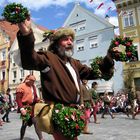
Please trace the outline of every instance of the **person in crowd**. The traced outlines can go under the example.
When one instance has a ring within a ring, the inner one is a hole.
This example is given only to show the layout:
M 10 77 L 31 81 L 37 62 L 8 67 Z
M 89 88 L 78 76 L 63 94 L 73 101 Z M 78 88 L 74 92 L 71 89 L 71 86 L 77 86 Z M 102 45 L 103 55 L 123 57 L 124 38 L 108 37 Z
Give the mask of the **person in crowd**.
M 18 112 L 21 113 L 21 118 L 26 118 L 28 112 L 30 116 L 28 120 L 24 119 L 22 119 L 22 125 L 20 131 L 20 140 L 23 140 L 24 138 L 25 133 L 27 126 L 31 126 L 33 124 L 35 128 L 35 130 L 38 136 L 39 140 L 44 140 L 42 134 L 42 132 L 38 129 L 35 118 L 34 117 L 34 107 L 37 102 L 39 102 L 39 98 L 37 97 L 36 88 L 34 84 L 34 83 L 36 79 L 34 75 L 29 75 L 25 78 L 24 82 L 17 86 L 16 91 L 16 100 L 18 107 Z
M 136 90 L 136 103 L 135 110 L 132 117 L 134 120 L 137 114 L 138 115 L 140 112 L 140 89 L 138 90 Z
M 81 90 L 81 94 L 80 105 L 84 110 L 85 117 L 86 119 L 86 123 L 85 127 L 83 131 L 83 134 L 91 134 L 93 133 L 89 132 L 88 127 L 88 125 L 90 117 L 91 112 L 90 109 L 91 111 L 91 106 L 94 106 L 94 101 L 93 103 L 92 95 L 89 91 L 89 88 L 87 84 L 88 82 L 88 80 L 82 80 Z
M 104 94 L 103 99 L 104 105 L 104 109 L 102 113 L 101 118 L 106 118 L 103 116 L 107 113 L 109 113 L 109 114 L 113 120 L 115 118 L 112 112 L 111 111 L 110 105 L 111 101 L 110 99 L 107 91 L 105 91 Z
M 3 114 L 4 112 L 4 103 L 5 103 L 3 95 L 0 93 L 0 114 Z M 3 124 L 3 122 L 1 118 L 0 120 L 0 126 L 4 125 Z
M 19 28 L 19 33 L 18 31 L 17 36 L 20 52 L 21 60 L 21 64 L 23 68 L 23 69 L 40 71 L 42 90 L 42 94 L 45 102 L 50 103 L 54 102 L 55 103 L 61 103 L 65 105 L 69 106 L 72 104 L 79 104 L 80 100 L 80 80 L 83 79 L 91 80 L 104 77 L 103 76 L 103 75 L 107 75 L 107 79 L 105 80 L 109 80 L 113 75 L 114 69 L 114 62 L 109 51 L 108 51 L 106 56 L 104 58 L 100 63 L 100 67 L 101 75 L 97 77 L 91 68 L 87 66 L 80 63 L 80 61 L 73 58 L 72 57 L 74 50 L 74 43 L 75 35 L 74 31 L 70 28 L 66 27 L 60 28 L 55 31 L 50 35 L 50 34 L 47 36 L 50 41 L 50 44 L 47 51 L 43 51 L 37 52 L 34 49 L 35 38 L 31 27 L 31 22 L 30 17 L 23 22 L 18 24 Z M 53 136 L 55 140 L 68 140 L 70 139 L 66 137 L 55 128 L 54 129 Z M 116 47 L 111 50 L 115 52 L 120 50 Z M 71 139 L 69 140 L 77 140 L 78 138 L 76 137 Z
M 97 92 L 98 83 L 97 82 L 93 82 L 91 88 L 90 92 L 91 92 L 93 100 L 94 100 L 95 105 L 93 107 L 93 112 L 92 110 L 91 115 L 93 115 L 94 119 L 94 123 L 99 124 L 99 122 L 97 120 L 98 104 L 99 102 L 99 96 Z
M 9 123 L 10 122 L 9 118 L 9 114 L 11 110 L 12 104 L 12 102 L 10 93 L 10 89 L 9 87 L 6 91 L 6 93 L 4 95 L 4 102 L 5 100 L 4 107 L 5 113 L 2 118 L 3 121 Z
M 130 111 L 129 107 L 130 109 L 129 102 L 127 96 L 128 95 L 122 94 L 119 96 L 117 103 L 117 106 L 116 111 L 119 112 L 125 113 L 129 118 Z
M 134 88 L 135 87 L 129 86 L 128 91 L 128 101 L 131 107 L 132 120 L 133 119 L 135 118 L 134 112 L 135 114 L 135 107 L 134 102 L 135 104 L 136 93 L 134 92 L 136 92 Z

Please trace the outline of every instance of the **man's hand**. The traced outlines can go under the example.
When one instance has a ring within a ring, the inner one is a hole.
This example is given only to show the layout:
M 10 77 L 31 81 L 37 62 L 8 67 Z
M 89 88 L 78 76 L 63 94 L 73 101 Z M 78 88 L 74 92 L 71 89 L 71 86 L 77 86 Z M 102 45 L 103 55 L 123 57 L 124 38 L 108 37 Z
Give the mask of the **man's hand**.
M 29 16 L 24 22 L 20 23 L 18 23 L 19 30 L 21 31 L 22 35 L 24 35 L 24 36 L 29 34 L 31 31 L 31 20 Z
M 113 53 L 117 54 L 118 52 L 118 54 L 122 52 L 122 51 L 119 47 L 115 47 L 113 48 L 108 50 L 107 55 L 108 57 L 114 59 L 112 57 L 112 53 Z
M 23 108 L 19 111 L 21 111 L 21 113 L 23 116 L 26 115 L 27 111 Z
M 115 47 L 111 49 L 113 50 L 111 51 L 116 52 L 120 52 L 118 53 L 122 52 L 122 49 L 118 47 Z
M 83 109 L 84 108 L 84 104 L 81 104 L 80 107 L 80 109 Z

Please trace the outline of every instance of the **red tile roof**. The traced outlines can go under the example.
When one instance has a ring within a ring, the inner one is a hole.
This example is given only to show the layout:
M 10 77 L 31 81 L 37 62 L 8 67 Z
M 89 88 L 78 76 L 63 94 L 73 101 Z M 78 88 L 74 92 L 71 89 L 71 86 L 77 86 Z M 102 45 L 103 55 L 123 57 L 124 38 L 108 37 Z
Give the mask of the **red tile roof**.
M 0 23 L 0 29 L 4 31 L 2 32 L 5 32 L 10 38 L 10 46 L 12 44 L 16 37 L 17 32 L 18 30 L 18 26 L 14 24 L 10 24 L 12 23 L 5 21 L 7 20 L 2 20 L 1 18 Z
M 47 28 L 40 25 L 37 25 L 37 26 L 40 30 L 44 31 L 49 30 Z
M 10 44 L 11 46 L 14 40 L 15 40 L 18 29 L 18 26 L 16 24 L 12 24 L 9 22 L 5 20 L 1 19 L 0 20 L 0 29 L 4 31 L 10 38 Z M 41 30 L 45 31 L 48 29 L 40 25 L 35 25 Z

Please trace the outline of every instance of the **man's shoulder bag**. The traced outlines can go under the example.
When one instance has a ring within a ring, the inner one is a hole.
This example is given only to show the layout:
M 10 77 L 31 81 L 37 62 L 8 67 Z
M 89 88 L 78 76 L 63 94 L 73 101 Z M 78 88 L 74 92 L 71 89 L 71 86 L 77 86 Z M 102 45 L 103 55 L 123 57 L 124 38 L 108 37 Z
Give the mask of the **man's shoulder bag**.
M 52 134 L 53 132 L 53 128 L 52 117 L 52 113 L 54 106 L 54 104 L 38 103 L 36 103 L 34 109 L 34 117 L 35 115 L 37 125 L 40 130 L 49 134 Z

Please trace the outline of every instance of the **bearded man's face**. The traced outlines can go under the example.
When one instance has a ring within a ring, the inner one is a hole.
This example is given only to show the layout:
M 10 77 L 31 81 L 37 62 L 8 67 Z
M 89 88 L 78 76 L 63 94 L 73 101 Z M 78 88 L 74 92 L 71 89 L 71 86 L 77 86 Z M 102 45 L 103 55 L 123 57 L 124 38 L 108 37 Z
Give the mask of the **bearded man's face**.
M 59 47 L 58 49 L 58 53 L 63 57 L 71 57 L 73 54 L 74 48 L 73 44 L 73 40 L 71 36 L 67 36 L 62 38 L 61 38 L 58 43 Z

